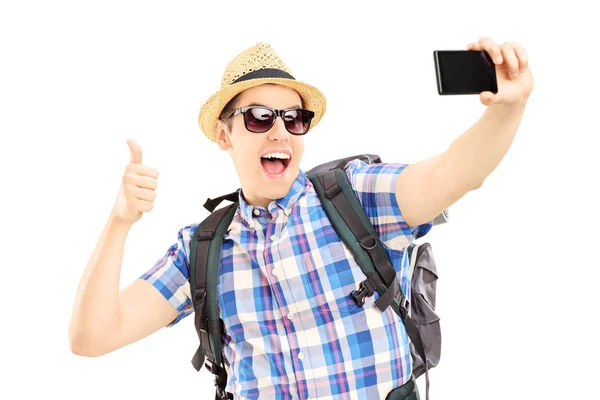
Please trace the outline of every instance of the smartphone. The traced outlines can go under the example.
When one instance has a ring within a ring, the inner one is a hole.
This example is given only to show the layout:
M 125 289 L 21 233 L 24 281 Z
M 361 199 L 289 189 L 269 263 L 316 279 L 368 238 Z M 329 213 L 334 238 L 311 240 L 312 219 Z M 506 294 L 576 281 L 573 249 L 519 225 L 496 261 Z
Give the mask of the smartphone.
M 479 94 L 485 91 L 489 91 L 496 94 L 498 90 L 495 65 L 487 52 L 482 50 L 436 50 L 434 53 L 434 60 L 436 73 L 437 85 L 439 95 L 452 95 Z

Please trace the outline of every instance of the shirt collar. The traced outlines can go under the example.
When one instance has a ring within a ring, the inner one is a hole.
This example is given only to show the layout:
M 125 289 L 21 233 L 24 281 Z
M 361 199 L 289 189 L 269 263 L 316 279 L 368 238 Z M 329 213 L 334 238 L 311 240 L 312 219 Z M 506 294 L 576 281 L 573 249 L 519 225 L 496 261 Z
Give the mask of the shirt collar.
M 301 196 L 307 191 L 310 181 L 303 170 L 299 168 L 299 174 L 286 195 L 282 198 L 271 201 L 266 209 L 264 207 L 249 205 L 244 198 L 241 189 L 239 191 L 239 204 L 240 214 L 242 218 L 250 227 L 254 227 L 254 221 L 257 220 L 260 224 L 267 224 L 280 208 L 287 216 L 291 213 L 291 209 Z

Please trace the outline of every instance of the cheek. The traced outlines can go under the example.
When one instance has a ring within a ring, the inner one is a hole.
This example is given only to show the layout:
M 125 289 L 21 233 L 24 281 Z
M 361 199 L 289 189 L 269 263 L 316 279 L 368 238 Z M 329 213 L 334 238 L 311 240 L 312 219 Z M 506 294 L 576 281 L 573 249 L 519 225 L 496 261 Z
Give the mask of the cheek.
M 248 155 L 247 154 L 244 160 L 245 164 L 245 165 L 248 169 L 248 172 L 253 174 L 254 172 L 255 174 L 255 169 L 257 166 L 257 161 L 255 158 Z
M 240 169 L 242 173 L 250 173 L 250 171 L 246 171 L 246 169 L 250 169 L 254 170 L 257 161 L 256 156 L 259 150 L 254 148 L 254 142 L 252 137 L 248 136 L 247 132 L 239 131 L 239 127 L 235 126 L 231 136 L 232 148 L 236 166 Z
M 304 152 L 304 144 L 303 139 L 300 139 L 296 144 L 294 150 L 294 162 L 297 166 L 299 164 L 300 160 L 301 159 Z
M 248 173 L 249 169 L 253 168 L 253 164 L 254 160 L 250 155 L 248 152 L 242 152 L 237 154 L 237 161 L 236 163 L 240 169 L 241 167 L 243 172 Z
M 237 150 L 238 150 L 238 167 L 242 169 L 242 173 L 248 175 L 252 175 L 256 174 L 256 169 L 260 165 L 257 154 L 258 154 L 258 150 L 254 149 L 249 146 L 239 146 Z

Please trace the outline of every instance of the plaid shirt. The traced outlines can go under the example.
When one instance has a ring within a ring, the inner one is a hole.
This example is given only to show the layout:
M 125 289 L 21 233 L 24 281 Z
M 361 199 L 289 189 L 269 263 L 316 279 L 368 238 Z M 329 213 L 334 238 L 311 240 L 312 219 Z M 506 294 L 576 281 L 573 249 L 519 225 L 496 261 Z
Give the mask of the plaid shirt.
M 218 285 L 218 302 L 224 325 L 224 355 L 230 364 L 226 389 L 236 398 L 263 399 L 383 399 L 392 389 L 407 383 L 412 373 L 409 340 L 401 319 L 389 306 L 383 314 L 373 303 L 380 297 L 377 292 L 366 300 L 364 307 L 358 307 L 349 295 L 366 278 L 349 251 L 342 243 L 330 223 L 314 189 L 301 169 L 300 174 L 285 197 L 269 204 L 268 209 L 248 205 L 240 194 L 240 203 L 224 240 Z M 398 174 L 407 165 L 399 164 L 369 164 L 356 160 L 348 164 L 346 173 L 362 205 L 377 231 L 398 274 L 403 292 L 410 297 L 409 264 L 403 250 L 415 239 L 424 235 L 431 229 L 431 222 L 409 229 L 404 221 L 395 198 L 395 184 Z M 177 240 L 149 271 L 140 276 L 155 286 L 178 311 L 178 317 L 167 326 L 172 327 L 193 311 L 188 280 L 190 242 L 198 223 L 180 229 Z

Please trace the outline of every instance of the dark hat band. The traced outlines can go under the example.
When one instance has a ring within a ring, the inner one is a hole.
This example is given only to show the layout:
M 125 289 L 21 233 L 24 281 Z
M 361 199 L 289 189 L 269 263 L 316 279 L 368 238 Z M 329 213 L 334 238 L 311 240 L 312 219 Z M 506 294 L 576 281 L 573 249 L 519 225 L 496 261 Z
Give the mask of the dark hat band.
M 232 82 L 232 84 L 249 80 L 253 79 L 268 78 L 281 78 L 295 80 L 293 76 L 286 72 L 282 70 L 274 68 L 265 68 L 258 70 L 252 71 L 248 73 L 241 76 Z

